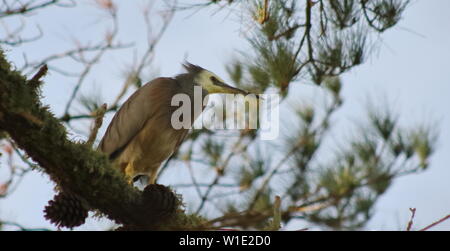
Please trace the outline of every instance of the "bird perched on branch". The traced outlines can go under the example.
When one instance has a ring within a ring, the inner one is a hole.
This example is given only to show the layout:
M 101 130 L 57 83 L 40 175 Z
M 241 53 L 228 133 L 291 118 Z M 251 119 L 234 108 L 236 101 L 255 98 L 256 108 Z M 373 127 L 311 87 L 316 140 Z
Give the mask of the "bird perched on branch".
M 128 181 L 132 183 L 136 177 L 144 177 L 147 184 L 154 184 L 156 179 L 158 170 L 162 162 L 169 158 L 179 147 L 190 129 L 186 127 L 175 129 L 171 122 L 172 114 L 179 108 L 172 105 L 172 98 L 178 94 L 186 94 L 191 99 L 191 115 L 190 126 L 204 109 L 203 97 L 208 94 L 217 93 L 249 94 L 245 91 L 225 84 L 223 80 L 211 72 L 193 64 L 186 63 L 182 64 L 188 73 L 178 75 L 174 78 L 156 78 L 138 89 L 121 107 L 112 120 L 98 147 L 99 150 L 107 154 L 116 167 L 125 175 Z M 194 86 L 201 87 L 201 111 L 194 111 Z

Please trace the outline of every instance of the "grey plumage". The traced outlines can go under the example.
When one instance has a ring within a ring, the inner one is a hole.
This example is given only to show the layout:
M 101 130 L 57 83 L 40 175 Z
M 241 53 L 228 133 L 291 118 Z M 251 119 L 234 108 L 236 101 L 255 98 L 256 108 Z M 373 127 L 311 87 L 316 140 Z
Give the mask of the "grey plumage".
M 188 133 L 188 129 L 173 129 L 171 122 L 172 113 L 179 108 L 171 105 L 172 97 L 177 94 L 185 94 L 190 97 L 192 112 L 194 103 L 194 86 L 202 87 L 202 96 L 208 95 L 208 88 L 212 92 L 235 93 L 243 91 L 227 85 L 212 73 L 196 65 L 188 63 L 183 65 L 188 73 L 178 75 L 174 78 L 157 78 L 146 84 L 139 89 L 125 102 L 112 119 L 98 147 L 99 150 L 107 154 L 116 167 L 122 171 L 130 182 L 138 175 L 144 175 L 148 176 L 149 183 L 155 183 L 157 172 L 162 162 L 171 156 L 179 147 Z M 191 125 L 200 114 L 191 112 Z

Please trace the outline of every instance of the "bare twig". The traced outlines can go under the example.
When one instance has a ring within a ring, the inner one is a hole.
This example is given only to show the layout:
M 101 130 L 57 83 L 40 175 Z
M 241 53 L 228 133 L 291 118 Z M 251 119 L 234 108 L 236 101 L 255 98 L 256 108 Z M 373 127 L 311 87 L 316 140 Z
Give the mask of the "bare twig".
M 280 229 L 281 227 L 281 198 L 278 196 L 276 196 L 275 199 L 273 213 L 273 219 L 270 228 L 270 230 L 274 230 L 275 231 Z
M 48 71 L 48 68 L 46 64 L 44 64 L 39 70 L 32 78 L 29 82 L 33 89 L 36 89 L 40 84 L 40 79 L 46 75 Z
M 39 3 L 35 3 L 34 4 L 35 0 L 31 0 L 25 1 L 15 0 L 10 3 L 8 1 L 4 0 L 3 3 L 2 9 L 0 9 L 0 18 L 8 17 L 12 16 L 19 15 L 29 14 L 37 10 L 45 8 L 50 6 L 67 7 L 72 7 L 76 6 L 76 2 L 73 0 L 68 0 L 64 1 L 60 0 L 51 0 L 43 1 Z
M 441 219 L 427 226 L 420 230 L 418 231 L 426 231 L 450 219 L 450 214 Z
M 28 228 L 21 225 L 17 223 L 8 221 L 0 221 L 0 225 L 9 226 L 14 227 L 20 230 L 21 231 L 51 231 L 50 229 L 44 228 Z
M 191 162 L 189 161 L 185 161 L 185 163 L 188 168 L 190 175 L 193 186 L 194 186 L 199 197 L 202 198 L 202 194 L 201 192 L 200 185 L 198 184 L 193 171 L 192 168 Z
M 408 224 L 406 231 L 411 231 L 411 230 L 413 223 L 416 211 L 416 208 L 411 208 L 409 209 L 411 212 L 411 216 L 409 221 Z
M 216 175 L 213 181 L 211 182 L 206 191 L 203 195 L 199 206 L 196 211 L 196 214 L 200 213 L 200 212 L 203 208 L 211 192 L 215 186 L 219 183 L 220 179 L 223 175 L 225 169 L 228 165 L 232 157 L 236 155 L 238 151 L 234 150 L 232 150 L 227 156 L 224 161 L 222 165 L 216 169 Z M 241 134 L 239 138 L 232 148 L 233 149 L 238 149 L 242 148 L 239 152 L 245 151 L 245 149 L 249 146 L 247 145 L 241 148 L 241 144 L 243 139 L 243 135 Z
M 146 50 L 143 54 L 138 63 L 132 66 L 132 70 L 128 73 L 120 91 L 112 103 L 106 111 L 106 113 L 115 111 L 119 108 L 119 104 L 129 89 L 135 83 L 140 80 L 140 76 L 146 67 L 150 65 L 154 50 L 164 34 L 172 20 L 175 12 L 171 9 L 166 16 L 165 14 L 163 18 L 163 23 L 157 34 L 153 36 L 152 32 L 153 28 L 150 22 L 151 13 L 147 7 L 143 12 L 147 28 L 148 46 Z M 92 114 L 70 115 L 69 108 L 79 89 L 85 76 L 89 73 L 90 67 L 98 61 L 97 59 L 96 61 L 88 64 L 85 70 L 81 74 L 78 83 L 73 91 L 71 98 L 66 106 L 66 111 L 61 118 L 62 121 L 67 122 L 79 119 L 88 119 L 93 118 Z M 73 50 L 58 55 L 54 55 L 45 59 L 46 62 L 68 56 L 70 57 L 86 51 L 100 51 L 96 56 L 101 56 L 101 53 L 107 49 L 128 47 L 130 45 L 116 45 L 109 44 L 105 45 L 99 45 L 92 47 L 86 47 Z M 111 40 L 114 38 L 117 32 L 117 26 L 110 36 Z
M 101 127 L 103 122 L 103 118 L 107 109 L 107 104 L 103 104 L 100 108 L 95 111 L 95 122 L 90 134 L 88 141 L 86 143 L 87 145 L 92 146 L 95 140 L 98 133 L 99 128 Z
M 25 26 L 23 22 L 18 28 L 11 32 L 8 32 L 8 30 L 7 25 L 2 23 L 4 26 L 4 30 L 7 32 L 6 37 L 0 39 L 0 44 L 5 44 L 11 46 L 18 46 L 24 43 L 32 42 L 37 40 L 41 38 L 43 36 L 43 32 L 40 26 L 38 24 L 37 26 L 38 34 L 30 37 L 25 38 L 21 37 L 21 33 Z
M 133 44 L 121 44 L 121 43 L 106 45 L 102 43 L 101 44 L 91 45 L 77 45 L 77 47 L 69 50 L 51 55 L 39 60 L 35 62 L 27 62 L 22 66 L 20 70 L 23 71 L 29 69 L 32 71 L 37 69 L 44 64 L 48 64 L 47 65 L 53 61 L 62 59 L 67 58 L 71 58 L 78 62 L 80 61 L 76 57 L 77 55 L 81 55 L 86 52 L 95 52 L 102 51 L 107 49 L 111 50 L 129 48 Z M 53 68 L 50 65 L 49 68 Z M 81 74 L 77 74 L 78 77 Z
M 183 183 L 181 184 L 177 184 L 171 185 L 171 187 L 176 188 L 190 188 L 195 187 L 195 185 L 191 183 Z M 232 184 L 220 183 L 215 185 L 218 187 L 231 188 L 237 188 L 240 186 L 236 184 Z M 197 183 L 196 185 L 199 187 L 209 187 L 210 185 L 210 183 Z
M 32 163 L 20 152 L 18 148 L 13 141 L 8 141 L 8 145 L 4 146 L 4 149 L 7 154 L 8 158 L 7 162 L 8 166 L 9 174 L 9 179 L 0 185 L 0 198 L 6 197 L 12 194 L 17 188 L 27 173 L 31 171 L 36 165 Z M 13 160 L 14 152 L 26 165 L 27 163 L 28 167 L 20 167 L 15 164 Z

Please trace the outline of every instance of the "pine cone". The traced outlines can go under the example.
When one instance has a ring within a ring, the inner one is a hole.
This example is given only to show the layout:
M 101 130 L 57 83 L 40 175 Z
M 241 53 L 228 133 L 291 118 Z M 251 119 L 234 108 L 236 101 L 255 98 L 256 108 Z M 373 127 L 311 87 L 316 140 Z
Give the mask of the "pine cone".
M 59 227 L 72 228 L 84 224 L 86 219 L 88 215 L 88 210 L 84 207 L 82 203 L 76 196 L 66 193 L 62 192 L 54 196 L 53 200 L 50 200 L 44 210 L 44 217 L 52 223 Z
M 156 218 L 162 217 L 166 217 L 173 214 L 176 211 L 178 202 L 177 198 L 173 192 L 167 187 L 162 185 L 156 184 L 151 184 L 146 186 L 143 192 L 143 199 L 144 203 L 148 205 L 152 212 L 151 212 Z

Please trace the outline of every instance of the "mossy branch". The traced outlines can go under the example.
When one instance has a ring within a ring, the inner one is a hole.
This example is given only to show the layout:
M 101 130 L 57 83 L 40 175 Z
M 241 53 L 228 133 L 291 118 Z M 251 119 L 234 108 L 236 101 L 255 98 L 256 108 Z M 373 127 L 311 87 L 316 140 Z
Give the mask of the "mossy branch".
M 6 59 L 4 53 L 0 49 L 0 131 L 5 131 L 50 177 L 62 191 L 71 193 L 82 199 L 90 209 L 96 209 L 114 221 L 126 225 L 138 226 L 142 229 L 155 229 L 155 225 L 161 222 L 161 217 L 157 215 L 162 206 L 148 198 L 152 198 L 156 196 L 140 192 L 129 185 L 118 171 L 111 166 L 107 157 L 101 153 L 92 150 L 89 144 L 72 142 L 68 139 L 66 129 L 54 115 L 40 101 L 39 90 L 35 84 L 39 80 L 40 76 L 35 79 L 28 81 L 20 72 L 16 71 Z M 177 206 L 181 205 L 178 200 Z

